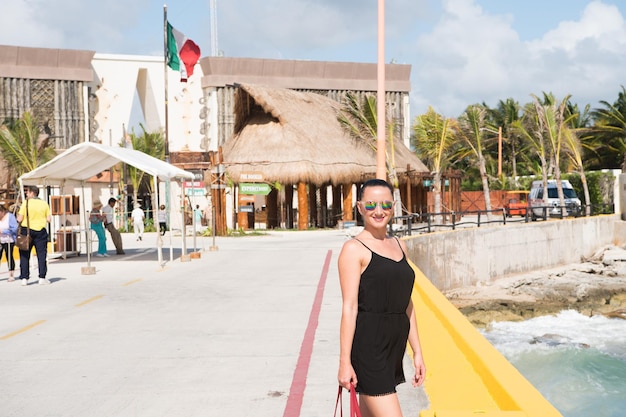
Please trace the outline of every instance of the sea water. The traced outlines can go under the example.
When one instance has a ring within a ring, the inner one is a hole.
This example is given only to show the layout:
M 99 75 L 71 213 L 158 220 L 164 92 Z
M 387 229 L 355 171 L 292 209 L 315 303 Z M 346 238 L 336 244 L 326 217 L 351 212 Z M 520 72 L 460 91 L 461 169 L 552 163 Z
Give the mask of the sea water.
M 554 316 L 543 316 L 520 322 L 494 322 L 482 333 L 565 417 L 626 417 L 626 320 L 618 318 L 609 318 L 599 315 L 589 317 L 568 309 Z

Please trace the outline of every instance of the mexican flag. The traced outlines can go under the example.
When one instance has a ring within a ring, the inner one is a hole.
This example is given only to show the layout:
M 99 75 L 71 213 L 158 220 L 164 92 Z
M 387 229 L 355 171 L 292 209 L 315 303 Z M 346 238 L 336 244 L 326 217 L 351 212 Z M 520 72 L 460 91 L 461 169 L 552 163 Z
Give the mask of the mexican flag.
M 189 77 L 193 74 L 193 70 L 200 57 L 201 52 L 199 47 L 196 43 L 189 39 L 182 33 L 177 30 L 167 21 L 167 52 L 166 61 L 168 66 L 175 71 L 180 71 L 182 82 L 186 82 Z

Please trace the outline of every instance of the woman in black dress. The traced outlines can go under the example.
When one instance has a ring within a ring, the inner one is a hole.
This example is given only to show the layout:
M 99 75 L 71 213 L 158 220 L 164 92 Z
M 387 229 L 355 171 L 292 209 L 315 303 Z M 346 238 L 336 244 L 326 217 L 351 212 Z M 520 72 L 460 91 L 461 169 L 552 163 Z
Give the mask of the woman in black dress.
M 393 216 L 393 189 L 385 180 L 374 179 L 363 183 L 359 193 L 358 209 L 364 220 L 364 230 L 354 238 L 345 243 L 339 256 L 339 273 L 343 302 L 340 332 L 340 361 L 338 375 L 339 384 L 348 390 L 351 382 L 359 393 L 362 417 L 401 417 L 402 413 L 396 392 L 396 385 L 405 382 L 402 361 L 408 340 L 414 353 L 413 359 L 415 374 L 411 379 L 414 386 L 422 385 L 426 371 L 422 354 L 411 296 L 414 280 L 414 272 L 407 261 L 405 242 L 387 235 L 387 225 Z

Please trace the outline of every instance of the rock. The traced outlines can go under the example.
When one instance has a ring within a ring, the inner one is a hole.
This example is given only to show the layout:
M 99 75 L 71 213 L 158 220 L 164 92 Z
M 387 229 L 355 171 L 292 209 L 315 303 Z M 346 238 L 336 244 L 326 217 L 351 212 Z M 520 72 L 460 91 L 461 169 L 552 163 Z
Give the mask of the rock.
M 545 334 L 538 337 L 534 337 L 530 342 L 530 344 L 534 344 L 541 343 L 545 344 L 549 346 L 570 345 L 579 347 L 584 348 L 589 348 L 590 345 L 583 343 L 576 343 L 572 342 L 570 338 L 556 334 Z
M 459 288 L 445 292 L 449 300 L 477 327 L 484 327 L 495 321 L 517 321 L 543 315 L 554 314 L 566 309 L 572 309 L 585 314 L 613 314 L 617 317 L 622 315 L 619 311 L 626 308 L 626 262 L 616 261 L 614 268 L 586 262 L 502 278 L 486 284 Z M 596 253 L 600 260 L 605 253 L 614 251 L 610 246 Z M 616 260 L 621 255 L 610 258 Z
M 612 248 L 605 251 L 602 259 L 604 263 L 608 262 L 612 264 L 616 262 L 626 262 L 626 250 L 619 248 Z
M 616 310 L 604 313 L 603 314 L 605 317 L 614 318 L 626 319 L 626 309 L 620 309 Z

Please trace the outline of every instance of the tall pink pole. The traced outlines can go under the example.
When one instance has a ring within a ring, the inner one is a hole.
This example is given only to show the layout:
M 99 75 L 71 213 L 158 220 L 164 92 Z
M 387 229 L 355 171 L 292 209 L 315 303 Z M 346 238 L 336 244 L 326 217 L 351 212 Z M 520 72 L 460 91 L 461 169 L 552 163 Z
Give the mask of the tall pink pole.
M 384 39 L 385 26 L 384 5 L 384 0 L 378 0 L 378 48 L 377 71 L 377 154 L 376 163 L 377 161 L 376 176 L 379 179 L 387 179 L 386 160 L 386 143 L 385 136 L 386 132 L 385 87 L 385 62 Z

